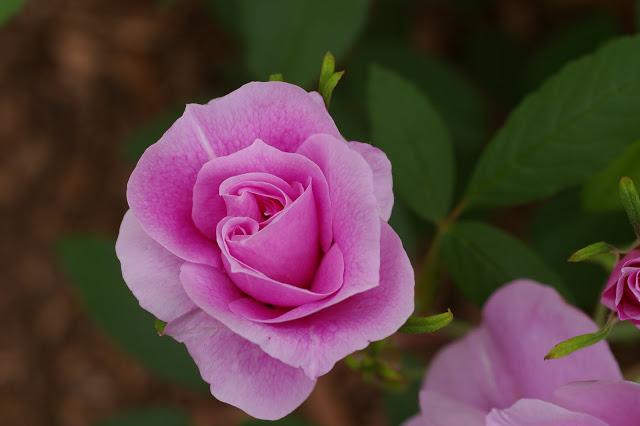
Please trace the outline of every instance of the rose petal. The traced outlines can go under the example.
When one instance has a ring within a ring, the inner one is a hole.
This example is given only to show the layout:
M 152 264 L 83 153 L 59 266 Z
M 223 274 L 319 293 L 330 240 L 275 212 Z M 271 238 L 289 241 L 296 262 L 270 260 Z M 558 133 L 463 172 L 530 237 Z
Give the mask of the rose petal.
M 211 237 L 215 236 L 218 223 L 227 215 L 227 207 L 223 199 L 219 194 L 219 188 L 230 177 L 246 173 L 263 173 L 270 174 L 291 184 L 295 182 L 305 185 L 310 181 L 313 191 L 315 204 L 317 209 L 320 237 L 322 248 L 326 251 L 330 246 L 332 241 L 331 208 L 328 185 L 322 172 L 316 164 L 299 154 L 282 152 L 266 144 L 260 140 L 256 140 L 252 145 L 231 155 L 214 159 L 207 163 L 200 172 L 193 191 L 194 195 L 193 206 L 193 220 L 202 233 Z
M 196 307 L 184 291 L 179 278 L 180 266 L 185 262 L 168 251 L 148 236 L 142 228 L 131 210 L 125 212 L 116 244 L 116 253 L 121 263 L 122 274 L 127 285 L 139 302 L 141 307 L 163 321 L 171 321 Z
M 241 336 L 259 345 L 268 354 L 293 367 L 301 367 L 309 377 L 315 378 L 328 372 L 338 360 L 355 351 L 365 348 L 369 342 L 382 339 L 394 333 L 403 324 L 413 311 L 413 269 L 398 237 L 384 221 L 382 227 L 380 277 L 380 285 L 305 318 L 277 324 L 269 324 L 252 322 L 232 312 L 228 304 L 240 298 L 241 294 L 225 275 L 213 268 L 195 264 L 186 264 L 182 266 L 181 279 L 186 292 L 199 307 Z
M 422 413 L 428 413 L 428 415 L 423 414 L 419 417 L 420 421 L 415 421 L 414 425 L 431 426 L 485 426 L 485 413 L 473 407 L 452 399 L 446 397 L 436 392 L 422 391 L 420 394 L 420 404 Z
M 571 381 L 590 379 L 621 380 L 621 374 L 614 358 L 605 342 L 584 349 L 567 358 L 546 362 L 543 357 L 555 344 L 573 336 L 594 331 L 598 328 L 587 316 L 562 300 L 555 290 L 530 281 L 522 280 L 507 285 L 495 292 L 483 309 L 484 323 L 480 328 L 456 343 L 445 348 L 434 360 L 426 377 L 424 388 L 463 402 L 486 411 L 492 408 L 506 408 L 523 396 L 541 399 L 549 399 L 557 387 Z
M 197 365 L 204 380 L 209 383 L 212 395 L 221 401 L 236 406 L 254 417 L 267 420 L 280 419 L 293 411 L 308 397 L 316 382 L 308 378 L 301 369 L 290 367 L 264 353 L 258 346 L 238 336 L 199 309 L 168 324 L 164 332 L 184 344 Z
M 289 184 L 276 176 L 265 173 L 246 173 L 233 176 L 221 183 L 219 193 L 223 200 L 226 208 L 226 215 L 233 216 L 250 217 L 261 223 L 267 224 L 276 216 L 277 212 L 287 207 L 293 200 L 299 196 Z M 269 201 L 275 205 L 279 205 L 277 211 L 270 212 L 269 217 L 265 218 L 259 202 L 260 198 L 264 202 Z
M 309 93 L 295 85 L 282 82 L 251 82 L 223 97 L 215 99 L 204 105 L 189 105 L 188 110 L 195 117 L 204 136 L 211 144 L 214 153 L 218 156 L 226 156 L 249 146 L 257 139 L 260 139 L 281 151 L 294 152 L 311 134 L 328 133 L 340 139 L 340 134 L 323 103 L 317 103 L 315 94 Z
M 558 386 L 573 381 L 589 379 L 616 380 L 622 378 L 618 365 L 607 344 L 603 342 L 575 353 L 570 357 L 550 362 L 543 359 L 551 347 L 564 340 L 578 335 L 597 331 L 597 327 L 589 317 L 576 308 L 566 303 L 557 292 L 550 287 L 543 286 L 533 282 L 523 280 L 507 286 L 495 293 L 490 299 L 483 310 L 486 324 L 499 352 L 505 355 L 504 359 L 515 379 L 522 394 L 532 398 L 547 399 Z M 521 365 L 528 365 L 525 370 Z
M 147 149 L 140 159 L 129 180 L 127 191 L 127 200 L 143 228 L 151 237 L 176 255 L 188 261 L 219 266 L 216 248 L 193 225 L 191 216 L 193 187 L 198 173 L 204 163 L 216 156 L 228 155 L 252 144 L 258 138 L 282 151 L 294 151 L 312 134 L 325 133 L 340 137 L 338 130 L 323 104 L 317 102 L 317 94 L 309 93 L 294 85 L 280 82 L 254 82 L 245 85 L 225 96 L 214 100 L 205 105 L 188 105 L 182 117 L 178 119 L 159 141 Z
M 306 191 L 290 204 L 288 208 L 282 211 L 268 225 L 243 239 L 229 239 L 222 231 L 224 220 L 218 224 L 218 244 L 227 261 L 233 265 L 229 272 L 232 279 L 239 273 L 243 273 L 241 268 L 237 268 L 238 261 L 276 281 L 305 288 L 311 284 L 320 260 L 320 251 L 318 221 L 317 212 L 312 189 L 310 185 Z
M 601 303 L 613 311 L 617 311 L 616 305 L 619 303 L 619 295 L 621 298 L 621 288 L 624 284 L 620 281 L 622 269 L 626 266 L 628 262 L 640 257 L 640 250 L 633 250 L 625 256 L 622 260 L 617 263 L 612 272 L 606 285 L 601 299 Z
M 349 147 L 360 154 L 367 162 L 372 170 L 373 176 L 374 191 L 378 202 L 378 209 L 381 217 L 384 221 L 388 221 L 391 215 L 394 202 L 393 188 L 392 169 L 391 164 L 385 153 L 381 150 L 368 144 L 353 141 L 348 143 Z
M 127 191 L 128 204 L 143 228 L 149 236 L 177 256 L 188 261 L 206 264 L 217 267 L 221 266 L 219 255 L 216 245 L 202 235 L 195 226 L 191 217 L 193 187 L 199 170 L 210 157 L 211 149 L 209 142 L 201 137 L 193 116 L 187 110 L 162 137 L 158 142 L 148 148 L 140 159 L 128 182 Z
M 257 232 L 258 223 L 249 218 L 237 218 L 227 217 L 220 222 L 219 241 L 223 251 L 223 262 L 228 273 L 227 277 L 241 290 L 254 298 L 257 303 L 269 304 L 281 307 L 299 306 L 299 305 L 320 300 L 331 293 L 320 293 L 276 280 L 253 268 L 235 257 L 229 250 L 228 235 L 237 227 L 251 228 L 250 233 Z
M 328 183 L 331 202 L 333 233 L 333 240 L 340 248 L 344 256 L 345 272 L 344 284 L 339 299 L 370 289 L 378 284 L 380 265 L 380 219 L 377 210 L 377 201 L 374 195 L 373 178 L 371 169 L 361 156 L 352 150 L 342 141 L 328 135 L 313 135 L 299 148 L 298 153 L 307 157 L 320 167 Z
M 579 382 L 566 385 L 555 390 L 553 402 L 568 409 L 589 414 L 602 420 L 611 426 L 636 426 L 640 424 L 640 384 L 626 381 L 627 382 Z
M 600 420 L 589 415 L 570 411 L 545 401 L 534 399 L 522 399 L 509 408 L 500 410 L 495 409 L 487 416 L 486 423 L 487 426 L 590 426 L 610 426 Z
M 231 311 L 253 321 L 269 323 L 278 323 L 300 318 L 299 314 L 304 311 L 305 305 L 292 309 L 286 309 L 275 307 L 268 307 L 252 298 L 243 298 L 234 301 L 229 304 Z M 343 279 L 344 265 L 342 254 L 337 245 L 334 245 L 324 257 L 317 272 L 311 287 L 311 291 L 324 297 L 334 293 L 342 286 Z

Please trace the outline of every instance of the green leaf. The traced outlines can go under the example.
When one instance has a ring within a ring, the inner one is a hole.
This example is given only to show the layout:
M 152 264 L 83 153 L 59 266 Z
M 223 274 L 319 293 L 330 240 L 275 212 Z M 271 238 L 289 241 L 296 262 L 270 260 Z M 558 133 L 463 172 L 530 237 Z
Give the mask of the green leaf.
M 554 346 L 544 358 L 546 360 L 557 359 L 565 357 L 576 351 L 593 345 L 601 341 L 606 338 L 618 320 L 612 315 L 606 325 L 596 332 L 580 335 L 566 340 Z
M 187 426 L 190 424 L 185 414 L 178 410 L 166 408 L 149 408 L 133 411 L 119 415 L 108 420 L 97 423 L 96 426 Z
M 566 292 L 559 277 L 533 252 L 524 243 L 503 231 L 483 223 L 467 221 L 454 224 L 444 236 L 442 244 L 442 255 L 450 274 L 457 285 L 467 298 L 481 305 L 495 290 L 513 280 L 523 278 L 533 279 L 546 284 L 554 286 L 566 295 Z
M 610 254 L 615 251 L 615 248 L 609 244 L 604 242 L 597 242 L 583 248 L 575 252 L 569 257 L 568 262 L 580 262 L 593 259 L 594 258 L 604 254 Z
M 481 156 L 467 191 L 467 197 L 471 205 L 491 207 L 523 203 L 551 195 L 578 183 L 596 172 L 621 153 L 626 145 L 640 138 L 640 128 L 637 124 L 640 113 L 640 44 L 640 36 L 620 39 L 607 44 L 594 54 L 573 62 L 544 84 L 540 90 L 529 96 L 518 106 Z
M 13 16 L 18 13 L 23 6 L 25 0 L 2 0 L 0 3 L 0 25 L 5 23 L 7 21 Z
M 589 16 L 563 27 L 559 32 L 552 34 L 541 49 L 534 53 L 525 70 L 525 76 L 531 88 L 536 88 L 547 78 L 559 70 L 569 61 L 575 59 L 592 51 L 608 40 L 616 36 L 619 32 L 616 27 L 616 23 L 612 15 L 607 14 Z
M 200 389 L 206 388 L 184 346 L 167 337 L 159 337 L 154 329 L 154 317 L 140 308 L 136 300 L 122 280 L 119 263 L 115 255 L 114 243 L 101 238 L 90 236 L 68 237 L 59 242 L 57 249 L 62 262 L 86 307 L 87 311 L 100 327 L 125 350 L 139 360 L 154 373 L 163 378 Z
M 568 263 L 567 258 L 578 247 L 585 246 L 594 241 L 606 241 L 614 245 L 624 245 L 630 242 L 629 228 L 623 213 L 591 214 L 582 213 L 580 199 L 576 191 L 561 193 L 534 211 L 530 227 L 527 232 L 532 248 L 551 268 L 558 273 L 580 308 L 591 311 L 599 299 L 603 284 L 609 275 L 600 265 L 590 262 Z
M 438 114 L 427 98 L 420 94 L 417 88 L 396 74 L 377 66 L 372 66 L 369 85 L 370 118 L 372 125 L 373 143 L 385 151 L 393 164 L 394 182 L 402 199 L 419 215 L 427 220 L 438 221 L 448 213 L 453 191 L 454 172 L 453 155 L 449 134 Z
M 401 328 L 398 330 L 403 333 L 415 334 L 430 333 L 440 330 L 450 324 L 454 317 L 450 309 L 447 312 L 425 317 L 410 317 Z
M 628 146 L 620 156 L 609 164 L 606 168 L 588 180 L 583 186 L 581 195 L 584 209 L 589 212 L 602 212 L 618 210 L 623 210 L 618 191 L 619 181 L 622 176 L 627 176 L 637 181 L 640 181 L 640 151 L 640 140 Z
M 241 12 L 241 29 L 245 42 L 248 68 L 255 78 L 265 77 L 274 69 L 281 70 L 289 82 L 305 86 L 316 78 L 318 60 L 330 49 L 338 58 L 342 56 L 355 40 L 364 25 L 368 11 L 369 4 L 368 0 L 354 0 L 350 1 L 334 0 L 319 1 L 311 0 L 240 0 Z
M 621 177 L 619 187 L 621 201 L 630 223 L 637 237 L 640 238 L 640 198 L 633 180 L 628 177 Z
M 457 182 L 465 182 L 483 147 L 489 134 L 489 123 L 487 105 L 483 94 L 457 69 L 443 61 L 419 51 L 408 48 L 404 44 L 385 41 L 370 41 L 350 54 L 346 66 L 348 77 L 334 96 L 332 107 L 332 113 L 341 131 L 356 122 L 363 131 L 353 134 L 347 132 L 345 136 L 355 140 L 370 141 L 366 128 L 369 122 L 367 112 L 369 105 L 367 101 L 368 79 L 371 63 L 377 64 L 403 77 L 414 84 L 430 100 L 449 131 L 453 142 L 456 159 Z

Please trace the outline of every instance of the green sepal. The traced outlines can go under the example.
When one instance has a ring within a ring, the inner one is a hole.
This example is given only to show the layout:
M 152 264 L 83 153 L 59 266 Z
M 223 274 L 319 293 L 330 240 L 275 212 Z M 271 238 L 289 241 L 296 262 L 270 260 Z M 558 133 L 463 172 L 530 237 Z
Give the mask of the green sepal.
M 605 242 L 598 242 L 589 245 L 577 251 L 570 256 L 568 260 L 570 262 L 580 262 L 588 260 L 592 260 L 600 255 L 616 253 L 617 249 L 609 244 Z
M 596 332 L 576 336 L 566 340 L 554 346 L 544 358 L 546 360 L 563 358 L 579 350 L 593 345 L 605 339 L 609 334 L 617 322 L 617 318 L 612 314 L 606 324 L 601 329 Z
M 400 332 L 405 333 L 412 334 L 431 333 L 439 330 L 445 327 L 451 323 L 453 319 L 453 314 L 449 308 L 447 312 L 425 317 L 410 317 L 399 330 Z

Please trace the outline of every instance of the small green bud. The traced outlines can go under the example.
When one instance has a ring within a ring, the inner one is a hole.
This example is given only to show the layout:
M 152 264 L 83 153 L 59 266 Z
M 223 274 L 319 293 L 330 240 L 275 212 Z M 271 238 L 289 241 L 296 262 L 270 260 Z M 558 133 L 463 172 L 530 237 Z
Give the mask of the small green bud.
M 640 198 L 633 180 L 628 177 L 622 177 L 619 185 L 621 201 L 631 224 L 637 237 L 640 238 Z
M 331 52 L 327 52 L 324 57 L 321 67 L 318 90 L 324 100 L 326 106 L 328 107 L 330 103 L 333 91 L 344 74 L 344 71 L 335 72 L 335 59 Z
M 159 336 L 163 336 L 164 335 L 164 331 L 166 327 L 167 323 L 161 320 L 157 319 L 155 319 L 154 327 Z
M 269 76 L 269 81 L 284 81 L 284 78 L 282 73 L 274 73 Z

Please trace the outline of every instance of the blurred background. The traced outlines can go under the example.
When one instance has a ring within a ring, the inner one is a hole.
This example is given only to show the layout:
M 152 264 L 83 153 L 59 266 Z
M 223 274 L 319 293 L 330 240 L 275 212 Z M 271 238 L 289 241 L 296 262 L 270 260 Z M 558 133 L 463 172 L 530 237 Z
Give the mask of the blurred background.
M 461 189 L 481 149 L 520 99 L 568 61 L 590 52 L 610 38 L 636 32 L 639 12 L 633 0 L 334 0 L 328 1 L 260 0 L 0 0 L 0 325 L 0 425 L 112 425 L 214 425 L 257 424 L 240 411 L 211 398 L 181 346 L 155 335 L 152 318 L 140 310 L 122 283 L 112 247 L 126 206 L 125 189 L 127 178 L 141 152 L 164 132 L 188 102 L 201 102 L 226 93 L 249 80 L 266 80 L 271 73 L 283 73 L 285 80 L 315 90 L 322 54 L 331 49 L 346 74 L 334 93 L 331 111 L 346 138 L 369 141 L 366 88 L 369 63 L 379 63 L 410 79 L 430 99 L 452 132 Z M 588 189 L 576 188 L 551 199 L 526 206 L 481 213 L 492 223 L 523 240 L 567 281 L 581 287 L 575 302 L 591 314 L 606 274 L 594 265 L 568 266 L 564 260 L 574 250 L 597 239 L 624 240 L 630 233 L 615 198 L 606 209 L 589 207 Z M 417 411 L 417 385 L 428 358 L 460 330 L 453 328 L 434 335 L 401 338 L 395 343 L 412 354 L 393 361 L 407 366 L 408 378 L 396 386 L 379 386 L 341 363 L 321 380 L 309 400 L 281 425 L 395 425 Z M 392 220 L 418 268 L 433 231 L 399 201 Z M 640 377 L 639 340 L 623 334 L 614 337 L 614 349 L 628 378 Z M 437 296 L 438 308 L 456 307 L 456 316 L 470 323 L 479 319 L 479 307 L 464 300 L 453 286 L 446 286 Z M 584 211 L 578 221 L 570 213 Z

